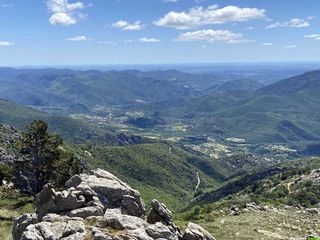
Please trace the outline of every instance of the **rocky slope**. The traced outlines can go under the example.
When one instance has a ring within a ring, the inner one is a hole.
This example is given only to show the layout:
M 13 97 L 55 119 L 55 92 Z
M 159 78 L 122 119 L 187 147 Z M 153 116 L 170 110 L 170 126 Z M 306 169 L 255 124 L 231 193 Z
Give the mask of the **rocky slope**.
M 9 125 L 3 124 L 1 124 L 0 127 L 0 164 L 5 164 L 10 165 L 18 159 L 17 155 L 14 152 L 15 145 L 17 141 L 21 140 L 22 137 L 20 132 L 15 128 Z
M 214 237 L 201 227 L 193 223 L 189 223 L 183 234 L 178 227 L 174 225 L 172 215 L 165 205 L 155 200 L 152 201 L 150 214 L 145 219 L 145 212 L 144 203 L 139 192 L 133 189 L 110 173 L 106 171 L 98 169 L 93 171 L 72 177 L 66 184 L 66 189 L 62 191 L 55 191 L 50 185 L 46 185 L 36 199 L 36 213 L 22 215 L 15 220 L 13 231 L 13 240 L 53 240 L 60 239 L 69 240 L 73 239 L 82 240 L 127 240 L 131 239 L 142 240 L 162 239 L 203 240 L 214 240 Z

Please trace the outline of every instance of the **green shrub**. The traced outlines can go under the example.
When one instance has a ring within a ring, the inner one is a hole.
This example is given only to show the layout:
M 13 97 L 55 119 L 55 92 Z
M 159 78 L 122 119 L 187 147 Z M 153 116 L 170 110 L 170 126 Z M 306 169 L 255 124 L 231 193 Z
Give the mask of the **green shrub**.
M 2 186 L 3 182 L 3 180 L 10 181 L 12 181 L 12 171 L 11 167 L 8 166 L 3 164 L 0 164 L 0 186 Z

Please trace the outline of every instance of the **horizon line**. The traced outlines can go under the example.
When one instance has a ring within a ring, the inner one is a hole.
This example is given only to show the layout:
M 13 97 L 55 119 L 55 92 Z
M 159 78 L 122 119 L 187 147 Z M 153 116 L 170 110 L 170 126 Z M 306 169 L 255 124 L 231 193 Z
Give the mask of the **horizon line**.
M 288 64 L 292 63 L 295 64 L 309 63 L 309 64 L 313 63 L 315 64 L 320 63 L 320 60 L 297 61 L 296 61 L 292 60 L 294 61 L 259 61 L 237 62 L 202 62 L 194 63 L 190 62 L 182 63 L 184 62 L 170 63 L 100 63 L 66 64 L 24 64 L 26 65 L 18 64 L 17 65 L 13 64 L 4 65 L 0 64 L 0 68 L 17 68 L 28 67 L 26 68 L 35 67 L 63 67 L 74 66 L 72 67 L 81 66 L 174 66 L 181 65 L 179 66 L 188 65 L 226 65 L 239 64 L 237 65 L 246 64 Z

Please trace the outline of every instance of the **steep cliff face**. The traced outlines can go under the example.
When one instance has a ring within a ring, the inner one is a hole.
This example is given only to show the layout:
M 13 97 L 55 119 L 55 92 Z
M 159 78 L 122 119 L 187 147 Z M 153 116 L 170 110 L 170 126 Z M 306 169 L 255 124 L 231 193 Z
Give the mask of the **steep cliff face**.
M 42 191 L 37 195 L 36 204 L 36 213 L 23 215 L 16 219 L 13 230 L 13 240 L 47 240 L 60 239 L 69 240 L 73 239 L 82 240 L 127 240 L 131 239 L 142 240 L 162 239 L 203 240 L 214 240 L 214 237 L 201 227 L 193 223 L 189 223 L 187 229 L 182 233 L 178 227 L 174 225 L 172 215 L 169 209 L 163 204 L 154 199 L 151 204 L 152 209 L 146 218 L 144 203 L 139 192 L 133 189 L 129 186 L 110 173 L 103 170 L 99 169 L 72 177 L 66 184 L 66 189 L 62 191 L 55 191 L 50 185 L 46 185 Z

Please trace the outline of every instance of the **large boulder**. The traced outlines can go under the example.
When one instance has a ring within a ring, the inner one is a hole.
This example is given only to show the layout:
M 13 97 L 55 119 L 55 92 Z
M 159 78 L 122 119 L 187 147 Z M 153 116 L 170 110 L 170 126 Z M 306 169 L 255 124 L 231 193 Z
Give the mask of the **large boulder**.
M 167 225 L 171 225 L 173 221 L 172 214 L 170 210 L 162 203 L 161 204 L 158 200 L 154 199 L 153 201 L 152 199 L 151 205 L 152 207 L 150 212 L 147 218 L 147 221 L 152 224 L 159 222 L 161 222 Z
M 22 236 L 20 240 L 47 240 L 72 239 L 76 239 L 80 240 L 85 239 L 86 234 L 86 230 L 85 225 L 83 219 L 79 218 L 70 218 L 65 216 L 61 216 L 53 214 L 45 216 L 40 223 L 33 224 L 28 226 Z
M 37 195 L 36 200 L 36 212 L 40 219 L 45 215 L 49 213 L 65 213 L 75 209 L 84 207 L 86 203 L 86 199 L 83 194 L 75 195 L 73 189 L 69 189 L 61 192 L 56 192 L 50 184 L 44 186 L 42 191 Z
M 215 240 L 215 239 L 210 233 L 205 230 L 200 226 L 196 224 L 190 222 L 187 227 L 184 234 L 183 235 L 183 240 Z
M 96 169 L 98 170 L 91 171 L 85 174 L 77 175 L 70 179 L 66 184 L 67 187 L 73 187 L 79 190 L 84 192 L 89 191 L 94 191 L 105 208 L 121 208 L 122 212 L 126 214 L 135 216 L 140 217 L 144 217 L 145 209 L 144 203 L 139 192 L 133 189 L 125 183 L 120 180 L 112 174 L 106 171 L 100 169 Z
M 149 214 L 147 218 L 147 222 L 150 224 L 154 224 L 159 230 L 160 225 L 163 229 L 165 225 L 174 235 L 180 238 L 181 237 L 181 233 L 179 228 L 173 223 L 173 219 L 171 211 L 162 203 L 161 204 L 158 200 L 154 199 L 151 203 L 151 207 L 152 207 Z
M 146 230 L 146 231 L 150 237 L 151 236 L 154 239 L 165 239 L 174 240 L 178 240 L 178 236 L 176 232 L 171 228 L 167 226 L 160 222 L 158 222 L 154 224 L 147 227 Z

